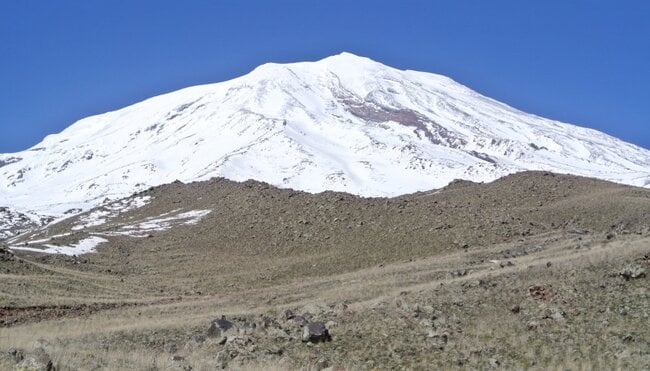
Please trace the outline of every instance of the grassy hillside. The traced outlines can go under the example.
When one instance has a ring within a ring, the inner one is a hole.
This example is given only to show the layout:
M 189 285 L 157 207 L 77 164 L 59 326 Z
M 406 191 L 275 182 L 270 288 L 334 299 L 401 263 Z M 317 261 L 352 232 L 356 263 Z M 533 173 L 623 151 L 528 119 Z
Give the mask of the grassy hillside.
M 13 367 L 20 352 L 26 358 L 47 353 L 54 365 L 64 369 L 123 368 L 181 369 L 245 368 L 335 368 L 353 369 L 414 368 L 596 368 L 647 369 L 650 365 L 649 295 L 647 276 L 650 252 L 650 191 L 591 179 L 527 171 L 485 185 L 459 181 L 441 190 L 387 199 L 371 199 L 330 192 L 315 195 L 276 188 L 257 182 L 238 183 L 222 179 L 190 184 L 172 183 L 133 197 L 151 196 L 149 205 L 111 217 L 103 224 L 72 231 L 83 215 L 21 237 L 14 245 L 71 232 L 48 242 L 65 245 L 94 234 L 105 235 L 130 223 L 192 210 L 212 210 L 195 225 L 179 224 L 165 231 L 153 231 L 143 237 L 113 236 L 95 252 L 76 257 L 7 250 L 0 256 L 0 364 Z M 304 326 L 308 322 L 323 321 L 332 336 L 331 342 L 313 343 L 300 341 Z M 207 336 L 211 321 L 224 315 L 234 327 L 218 337 Z

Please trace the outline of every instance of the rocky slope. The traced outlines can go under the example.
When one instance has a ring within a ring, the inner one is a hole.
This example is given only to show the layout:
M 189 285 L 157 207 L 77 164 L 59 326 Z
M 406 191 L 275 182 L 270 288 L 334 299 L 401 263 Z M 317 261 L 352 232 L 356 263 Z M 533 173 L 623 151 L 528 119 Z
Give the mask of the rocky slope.
M 364 198 L 337 192 L 314 194 L 278 188 L 257 181 L 235 182 L 220 178 L 188 184 L 171 183 L 107 204 L 15 238 L 0 254 L 0 369 L 41 361 L 63 369 L 302 369 L 319 370 L 329 367 L 339 370 L 376 369 L 647 369 L 650 365 L 649 293 L 647 281 L 650 268 L 650 190 L 598 180 L 543 172 L 521 172 L 484 185 L 460 180 L 439 190 L 389 198 Z
M 541 172 L 522 172 L 485 184 L 457 181 L 440 190 L 388 198 L 362 198 L 345 193 L 327 192 L 315 195 L 299 191 L 279 189 L 265 183 L 250 181 L 240 183 L 221 178 L 187 184 L 177 182 L 153 188 L 51 224 L 8 240 L 9 248 L 14 250 L 81 255 L 98 250 L 140 249 L 144 251 L 165 246 L 176 249 L 178 244 L 191 244 L 206 250 L 207 255 L 222 253 L 245 264 L 247 258 L 259 255 L 323 254 L 328 271 L 358 268 L 361 260 L 378 263 L 390 256 L 415 258 L 449 250 L 464 249 L 558 231 L 605 234 L 609 233 L 642 234 L 648 232 L 650 216 L 650 190 L 620 185 L 599 180 Z M 116 269 L 120 269 L 121 259 L 115 259 Z

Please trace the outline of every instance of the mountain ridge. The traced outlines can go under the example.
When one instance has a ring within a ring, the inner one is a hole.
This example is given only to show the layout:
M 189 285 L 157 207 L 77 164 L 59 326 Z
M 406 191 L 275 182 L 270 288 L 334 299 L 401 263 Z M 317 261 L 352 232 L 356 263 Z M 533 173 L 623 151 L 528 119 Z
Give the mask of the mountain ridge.
M 541 170 L 587 176 L 644 187 L 650 186 L 650 151 L 622 141 L 600 132 L 531 115 L 478 93 L 442 75 L 408 70 L 398 70 L 364 57 L 343 53 L 319 61 L 285 64 L 267 63 L 240 77 L 222 82 L 191 87 L 147 99 L 121 109 L 81 119 L 58 134 L 49 135 L 40 143 L 25 151 L 0 155 L 0 205 L 22 212 L 59 216 L 73 209 L 85 210 L 111 199 L 118 199 L 150 187 L 179 179 L 186 182 L 221 176 L 235 180 L 256 179 L 281 187 L 314 192 L 333 190 L 368 196 L 392 196 L 443 187 L 454 179 L 489 181 L 511 173 L 527 170 Z

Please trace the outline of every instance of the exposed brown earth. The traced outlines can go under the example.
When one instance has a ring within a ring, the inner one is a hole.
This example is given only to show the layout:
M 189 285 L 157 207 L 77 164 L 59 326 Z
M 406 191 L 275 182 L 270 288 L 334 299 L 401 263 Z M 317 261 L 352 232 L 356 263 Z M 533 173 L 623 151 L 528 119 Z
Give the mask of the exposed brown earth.
M 10 348 L 19 348 L 26 356 L 40 349 L 47 352 L 56 367 L 75 369 L 181 368 L 212 369 L 217 367 L 370 369 L 399 368 L 605 368 L 646 369 L 650 366 L 650 295 L 646 273 L 650 267 L 650 191 L 591 179 L 540 172 L 525 172 L 484 185 L 461 181 L 440 190 L 387 199 L 365 198 L 330 192 L 313 195 L 251 182 L 237 183 L 221 179 L 191 184 L 173 183 L 145 192 L 153 198 L 147 206 L 124 213 L 102 225 L 89 227 L 50 242 L 69 245 L 90 234 L 114 231 L 119 224 L 178 210 L 212 209 L 197 225 L 182 225 L 141 238 L 112 237 L 94 253 L 71 257 L 17 251 L 0 260 L 0 321 L 13 327 L 0 328 L 0 365 L 13 364 Z M 75 218 L 22 238 L 26 241 L 67 232 L 79 221 Z M 310 323 L 321 323 L 332 341 L 302 341 Z M 207 336 L 212 322 L 223 315 L 233 326 L 214 337 Z
M 45 305 L 23 307 L 0 307 L 0 327 L 10 327 L 32 322 L 38 322 L 46 320 L 51 320 L 69 317 L 77 317 L 89 315 L 100 311 L 122 309 L 131 307 L 158 304 L 176 301 L 174 300 L 160 300 L 154 303 L 136 302 L 114 303 L 99 303 L 43 306 Z

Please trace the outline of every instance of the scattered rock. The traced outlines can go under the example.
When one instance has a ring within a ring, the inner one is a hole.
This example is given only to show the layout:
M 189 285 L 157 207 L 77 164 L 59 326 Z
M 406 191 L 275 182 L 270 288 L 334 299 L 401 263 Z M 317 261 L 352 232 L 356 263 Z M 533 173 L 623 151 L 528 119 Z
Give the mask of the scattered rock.
M 32 348 L 41 353 L 45 353 L 51 348 L 51 344 L 46 340 L 42 338 L 36 340 L 31 344 Z
M 621 359 L 625 358 L 629 358 L 631 355 L 631 354 L 630 350 L 626 349 L 624 349 L 616 353 L 616 358 Z
M 290 309 L 287 309 L 282 313 L 281 318 L 282 320 L 286 321 L 294 318 L 295 316 L 294 312 Z
M 25 357 L 24 354 L 21 350 L 17 349 L 10 349 L 8 353 L 12 358 L 15 363 L 18 363 L 24 360 Z
M 195 351 L 201 347 L 205 340 L 205 338 L 201 339 L 201 341 L 197 340 L 198 336 L 197 336 L 187 341 L 183 347 L 183 351 L 189 353 L 191 353 Z
M 214 338 L 220 338 L 223 334 L 227 332 L 234 327 L 234 323 L 225 319 L 225 315 L 220 318 L 213 321 L 210 326 L 207 333 L 208 336 Z
M 631 266 L 627 266 L 617 274 L 622 277 L 627 281 L 631 279 L 636 279 L 646 277 L 646 272 L 644 268 L 640 266 L 633 266 L 629 265 Z
M 178 348 L 176 344 L 172 344 L 166 347 L 167 354 L 168 353 L 172 354 L 177 352 Z
M 271 338 L 277 340 L 290 340 L 293 338 L 290 333 L 286 330 L 281 328 L 270 328 L 266 330 L 266 335 Z
M 529 293 L 531 297 L 538 300 L 542 300 L 547 301 L 552 299 L 555 295 L 551 290 L 546 288 L 540 285 L 537 285 L 529 287 Z
M 500 267 L 503 268 L 507 267 L 514 266 L 514 262 L 513 264 L 512 262 L 508 260 L 508 261 L 503 262 L 503 261 L 499 263 Z
M 539 328 L 539 323 L 536 321 L 529 321 L 527 324 L 527 329 L 531 331 L 536 330 Z
M 465 276 L 469 273 L 468 272 L 466 269 L 461 269 L 463 270 L 459 270 L 450 272 L 450 276 L 453 278 Z
M 622 337 L 622 341 L 625 343 L 630 343 L 635 341 L 635 339 L 631 334 L 630 336 L 629 334 Z
M 349 312 L 348 305 L 345 303 L 339 303 L 335 305 L 333 309 L 336 314 L 341 315 L 345 314 L 349 314 L 350 310 Z
M 307 317 L 318 317 L 328 313 L 329 313 L 333 312 L 329 306 L 316 303 L 310 303 L 305 305 L 302 309 L 302 313 Z
M 553 309 L 547 309 L 544 314 L 543 319 L 552 319 L 556 321 L 562 321 L 566 319 L 566 313 L 560 309 L 556 308 L 551 308 Z
M 320 342 L 331 341 L 331 337 L 328 330 L 323 322 L 310 322 L 303 328 L 302 341 L 315 343 Z
M 226 344 L 242 347 L 247 345 L 253 343 L 253 341 L 251 337 L 247 336 L 236 336 L 232 337 L 228 337 Z
M 650 252 L 646 253 L 645 253 L 643 257 L 642 256 L 641 260 L 647 263 L 650 263 Z
M 189 364 L 185 358 L 186 357 L 178 356 L 172 356 L 171 360 L 173 364 L 173 368 L 171 369 L 177 370 L 188 371 L 192 371 L 194 368 Z
M 51 359 L 48 354 L 40 352 L 40 354 L 33 356 L 29 356 L 25 358 L 15 366 L 14 371 L 53 371 L 55 370 Z
M 239 324 L 238 329 L 239 334 L 251 335 L 255 330 L 257 326 L 254 322 L 244 322 Z
M 326 370 L 329 366 L 329 362 L 328 360 L 324 358 L 320 358 L 315 364 L 312 370 L 317 371 L 321 371 Z
M 522 256 L 527 255 L 527 253 L 525 247 L 521 247 L 513 250 L 508 249 L 501 251 L 501 256 L 506 259 L 516 258 Z
M 297 325 L 302 326 L 306 325 L 308 322 L 306 318 L 304 316 L 300 315 L 297 315 L 291 319 L 291 322 Z
M 491 367 L 498 367 L 502 364 L 501 363 L 498 358 L 493 357 L 488 359 L 488 362 Z
M 513 313 L 516 314 L 520 313 L 521 309 L 519 305 L 516 305 L 514 306 L 509 310 Z
M 185 357 L 178 355 L 172 355 L 171 360 L 174 365 L 175 369 L 177 369 L 185 371 L 192 371 L 193 367 L 189 364 L 185 358 Z
M 444 349 L 448 341 L 449 336 L 448 334 L 443 332 L 443 333 L 432 331 L 430 331 L 427 336 L 429 338 L 434 342 L 434 347 L 435 347 L 440 350 Z
M 225 369 L 230 359 L 230 355 L 229 351 L 225 350 L 221 350 L 223 351 L 218 352 L 216 358 L 216 364 L 217 368 Z

